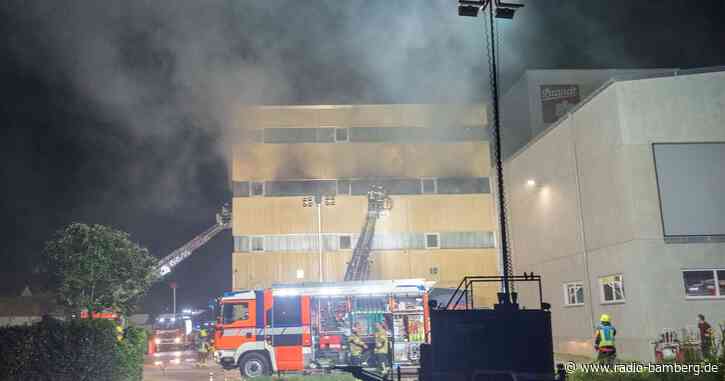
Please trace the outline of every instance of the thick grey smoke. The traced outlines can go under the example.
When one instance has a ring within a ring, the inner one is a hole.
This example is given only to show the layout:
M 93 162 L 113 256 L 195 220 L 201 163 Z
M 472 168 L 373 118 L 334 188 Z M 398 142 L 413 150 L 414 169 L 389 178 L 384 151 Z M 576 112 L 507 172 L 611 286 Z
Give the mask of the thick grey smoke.
M 27 60 L 49 76 L 67 79 L 88 101 L 88 112 L 100 112 L 108 119 L 125 127 L 137 141 L 170 139 L 189 126 L 204 129 L 218 139 L 220 155 L 226 155 L 231 130 L 240 125 L 238 109 L 245 104 L 352 103 L 449 103 L 476 102 L 484 98 L 488 71 L 483 54 L 480 21 L 463 19 L 456 15 L 455 4 L 448 1 L 417 1 L 401 2 L 361 0 L 342 1 L 148 0 L 108 1 L 75 0 L 71 1 L 15 1 L 10 7 L 34 32 L 43 52 L 25 52 Z M 175 161 L 150 181 L 144 162 L 138 162 L 123 173 L 131 184 L 144 180 L 150 205 L 174 206 L 176 190 L 189 185 L 194 177 L 192 161 L 199 160 L 192 148 L 182 145 L 173 146 Z

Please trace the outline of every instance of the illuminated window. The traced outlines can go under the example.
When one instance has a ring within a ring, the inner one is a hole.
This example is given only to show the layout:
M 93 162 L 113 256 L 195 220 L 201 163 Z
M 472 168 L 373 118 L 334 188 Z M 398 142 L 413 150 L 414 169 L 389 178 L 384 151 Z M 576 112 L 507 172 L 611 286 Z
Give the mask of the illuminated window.
M 721 297 L 725 296 L 725 270 L 721 269 L 709 269 L 707 270 L 687 270 L 683 271 L 683 279 L 686 297 L 691 298 L 702 298 Z
M 565 305 L 570 306 L 579 306 L 584 304 L 584 293 L 583 284 L 579 282 L 572 282 L 564 284 L 564 289 Z
M 601 297 L 602 303 L 616 303 L 625 301 L 625 295 L 623 283 L 623 278 L 621 274 L 618 274 L 599 278 L 599 281 L 601 289 Z

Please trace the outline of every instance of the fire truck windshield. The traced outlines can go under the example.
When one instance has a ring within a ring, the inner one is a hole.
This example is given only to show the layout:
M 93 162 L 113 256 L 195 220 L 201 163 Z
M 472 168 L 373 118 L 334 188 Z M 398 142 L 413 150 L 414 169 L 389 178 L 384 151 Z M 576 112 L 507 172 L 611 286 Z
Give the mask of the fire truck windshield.
M 222 323 L 227 324 L 231 323 L 235 321 L 246 320 L 249 318 L 249 312 L 248 303 L 244 302 L 245 303 L 223 304 L 222 309 Z
M 166 318 L 164 319 L 157 319 L 154 324 L 153 327 L 154 330 L 167 330 L 184 329 L 184 323 L 183 319 L 171 318 Z

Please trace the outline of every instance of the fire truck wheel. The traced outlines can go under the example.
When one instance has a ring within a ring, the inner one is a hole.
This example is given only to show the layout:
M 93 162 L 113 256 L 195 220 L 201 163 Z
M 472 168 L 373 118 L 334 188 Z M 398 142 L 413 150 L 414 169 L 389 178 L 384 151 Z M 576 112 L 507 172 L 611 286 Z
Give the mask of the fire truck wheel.
M 239 363 L 240 373 L 243 378 L 249 378 L 258 377 L 270 374 L 271 367 L 268 362 L 267 358 L 263 355 L 259 353 L 250 353 L 244 356 L 243 356 Z

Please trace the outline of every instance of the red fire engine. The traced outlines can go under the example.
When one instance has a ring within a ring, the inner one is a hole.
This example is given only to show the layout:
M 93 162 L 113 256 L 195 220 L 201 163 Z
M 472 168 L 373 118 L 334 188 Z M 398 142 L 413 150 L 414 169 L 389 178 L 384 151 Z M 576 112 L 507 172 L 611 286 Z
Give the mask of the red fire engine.
M 368 348 L 373 348 L 375 327 L 377 323 L 384 323 L 388 330 L 390 345 L 390 363 L 402 366 L 418 366 L 420 344 L 428 341 L 428 291 L 433 284 L 416 278 L 415 280 L 358 281 L 338 283 L 320 283 L 280 286 L 262 290 L 228 292 L 220 299 L 220 315 L 217 323 L 214 341 L 218 361 L 227 369 L 238 367 L 243 377 L 255 377 L 278 371 L 300 371 L 348 364 L 349 352 L 347 342 L 353 326 L 358 327 L 360 337 L 368 343 Z

